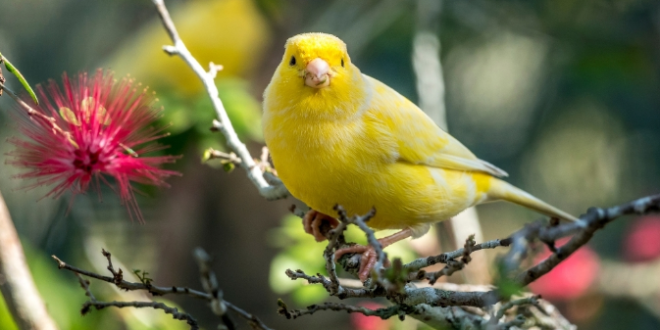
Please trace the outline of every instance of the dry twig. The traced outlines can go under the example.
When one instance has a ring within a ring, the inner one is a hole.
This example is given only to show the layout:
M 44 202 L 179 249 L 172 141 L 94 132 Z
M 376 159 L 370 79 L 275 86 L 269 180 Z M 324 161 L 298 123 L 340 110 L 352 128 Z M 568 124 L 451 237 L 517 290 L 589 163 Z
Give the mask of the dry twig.
M 83 304 L 81 311 L 81 315 L 85 315 L 91 311 L 91 306 L 99 310 L 107 307 L 126 308 L 124 307 L 141 308 L 145 308 L 162 309 L 166 314 L 171 314 L 174 319 L 186 321 L 186 323 L 191 326 L 191 330 L 196 330 L 200 328 L 197 322 L 189 313 L 179 312 L 177 308 L 171 307 L 159 302 L 143 302 L 139 301 L 121 302 L 120 301 L 104 302 L 98 301 L 92 293 L 89 287 L 90 283 L 89 281 L 84 279 L 79 273 L 75 273 L 79 280 L 81 287 L 85 290 L 86 294 L 89 298 L 89 300 Z
M 205 71 L 201 64 L 193 57 L 180 37 L 165 5 L 163 0 L 152 0 L 156 7 L 160 18 L 164 27 L 174 45 L 162 47 L 168 55 L 179 55 L 201 80 L 211 100 L 218 119 L 214 123 L 213 128 L 221 132 L 226 139 L 227 146 L 240 160 L 239 166 L 246 170 L 248 177 L 258 190 L 262 196 L 269 200 L 280 199 L 288 196 L 288 192 L 283 184 L 275 185 L 269 184 L 264 177 L 261 167 L 257 165 L 244 144 L 240 140 L 234 129 L 221 100 L 218 95 L 218 90 L 214 82 L 215 76 L 218 70 L 218 66 L 211 63 L 209 72 Z
M 643 214 L 660 211 L 660 195 L 653 195 L 607 209 L 592 208 L 576 222 L 560 224 L 539 221 L 529 224 L 509 237 L 478 244 L 471 239 L 467 240 L 463 248 L 436 256 L 419 259 L 404 265 L 395 259 L 393 266 L 375 273 L 385 275 L 374 279 L 366 288 L 348 288 L 341 285 L 333 273 L 328 280 L 323 275 L 309 276 L 299 269 L 295 272 L 288 270 L 286 274 L 292 279 L 302 278 L 313 284 L 318 283 L 323 285 L 328 293 L 342 299 L 353 297 L 385 297 L 395 305 L 379 311 L 379 316 L 409 314 L 430 324 L 461 328 L 465 322 L 472 324 L 474 329 L 507 329 L 528 322 L 549 322 L 567 330 L 573 327 L 558 314 L 535 318 L 531 320 L 520 317 L 504 318 L 507 310 L 529 304 L 535 306 L 544 314 L 549 314 L 540 304 L 538 297 L 529 297 L 500 304 L 510 298 L 496 288 L 484 291 L 454 291 L 431 287 L 418 287 L 409 281 L 425 278 L 432 282 L 440 276 L 450 274 L 463 268 L 471 259 L 471 253 L 484 249 L 512 246 L 502 261 L 502 275 L 508 281 L 522 288 L 550 271 L 592 238 L 595 232 L 619 217 L 631 214 Z M 343 232 L 347 224 L 355 224 L 364 230 L 370 243 L 376 240 L 373 231 L 362 228 L 367 214 L 362 221 L 348 220 L 361 217 L 348 218 L 342 209 L 338 206 L 340 225 L 336 230 L 326 231 L 329 242 L 324 255 L 328 268 L 334 272 L 334 253 L 329 253 L 348 244 L 343 241 Z M 519 271 L 520 264 L 528 249 L 528 244 L 536 239 L 554 247 L 554 240 L 573 235 L 570 241 L 559 248 L 555 248 L 552 256 L 525 271 Z M 364 312 L 361 308 L 340 304 L 314 305 L 303 311 L 288 311 L 284 314 L 293 317 L 311 314 L 319 310 L 345 310 L 351 312 Z M 355 275 L 360 260 L 349 255 L 340 259 L 339 263 L 344 270 Z M 437 263 L 446 263 L 446 267 L 438 273 L 426 274 L 420 269 Z M 491 314 L 481 312 L 475 313 L 473 308 L 491 310 L 498 305 L 497 313 Z M 463 317 L 455 319 L 457 308 L 461 310 Z M 364 315 L 376 315 L 369 311 Z
M 180 312 L 176 309 L 157 302 L 98 302 L 88 289 L 89 283 L 80 276 L 82 275 L 111 283 L 124 290 L 130 291 L 143 290 L 148 292 L 155 296 L 160 296 L 168 294 L 175 294 L 186 295 L 209 301 L 212 310 L 215 314 L 220 316 L 224 326 L 229 330 L 237 328 L 226 312 L 231 310 L 246 320 L 251 325 L 253 329 L 270 330 L 260 319 L 223 299 L 222 294 L 218 287 L 217 281 L 214 274 L 209 265 L 210 259 L 203 249 L 197 248 L 194 254 L 200 268 L 201 279 L 205 292 L 184 287 L 161 287 L 152 284 L 150 279 L 145 279 L 139 283 L 135 282 L 129 282 L 123 279 L 123 273 L 121 269 L 115 270 L 112 263 L 111 254 L 105 250 L 101 251 L 108 261 L 108 269 L 113 276 L 105 276 L 81 269 L 66 263 L 53 254 L 52 258 L 58 262 L 58 268 L 71 271 L 79 277 L 81 285 L 91 299 L 82 307 L 84 315 L 91 305 L 99 309 L 105 307 L 112 306 L 121 308 L 126 307 L 142 308 L 147 307 L 163 310 L 167 313 L 172 314 L 175 319 L 186 320 L 192 329 L 197 329 L 197 323 L 191 315 Z

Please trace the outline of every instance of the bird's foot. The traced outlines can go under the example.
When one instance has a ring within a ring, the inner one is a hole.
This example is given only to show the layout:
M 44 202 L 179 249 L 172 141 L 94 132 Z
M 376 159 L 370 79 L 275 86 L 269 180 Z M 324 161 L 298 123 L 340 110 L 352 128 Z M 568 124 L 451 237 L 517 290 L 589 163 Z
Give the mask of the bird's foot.
M 358 275 L 359 279 L 363 282 L 368 278 L 371 271 L 376 264 L 378 260 L 378 255 L 375 249 L 371 246 L 354 245 L 352 246 L 343 248 L 336 250 L 335 255 L 335 260 L 339 260 L 343 255 L 351 253 L 361 254 L 362 255 L 360 263 L 360 267 L 358 271 Z M 389 266 L 389 261 L 385 258 L 384 265 L 385 267 Z
M 335 253 L 335 260 L 339 260 L 344 254 L 353 253 L 362 254 L 358 275 L 359 279 L 363 282 L 367 279 L 371 270 L 375 265 L 378 260 L 378 254 L 372 246 L 353 245 L 353 246 L 338 249 Z M 383 249 L 384 248 L 399 241 L 412 236 L 413 232 L 410 228 L 406 228 L 392 235 L 377 240 Z M 386 256 L 382 266 L 389 267 L 389 262 Z
M 328 224 L 332 230 L 339 225 L 339 221 L 332 217 L 314 210 L 309 210 L 303 218 L 303 224 L 305 232 L 313 236 L 317 242 L 320 242 L 327 239 L 323 234 L 321 228 L 324 223 Z

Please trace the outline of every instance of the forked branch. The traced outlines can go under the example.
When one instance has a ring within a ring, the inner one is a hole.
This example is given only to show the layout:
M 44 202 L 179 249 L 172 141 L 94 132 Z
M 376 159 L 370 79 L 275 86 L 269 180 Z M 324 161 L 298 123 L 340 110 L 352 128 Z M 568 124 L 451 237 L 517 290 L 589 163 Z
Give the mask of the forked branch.
M 534 316 L 533 322 L 551 323 L 558 328 L 573 328 L 561 315 L 544 316 L 554 309 L 541 307 L 546 303 L 537 297 L 527 295 L 512 301 L 512 292 L 502 292 L 498 288 L 475 291 L 465 291 L 447 290 L 413 282 L 425 279 L 432 285 L 437 278 L 460 270 L 469 263 L 471 253 L 486 249 L 510 246 L 510 250 L 500 261 L 500 280 L 496 284 L 510 283 L 521 289 L 550 271 L 591 239 L 595 232 L 616 219 L 626 215 L 651 213 L 660 211 L 660 195 L 653 195 L 611 208 L 592 208 L 576 222 L 561 224 L 554 221 L 535 221 L 506 238 L 494 240 L 478 244 L 469 237 L 463 248 L 431 257 L 421 258 L 404 265 L 395 259 L 390 267 L 374 273 L 379 276 L 366 281 L 363 288 L 349 288 L 341 285 L 335 270 L 334 250 L 347 246 L 342 234 L 348 224 L 355 224 L 363 230 L 370 243 L 376 241 L 373 232 L 360 226 L 370 215 L 349 218 L 341 207 L 337 207 L 340 226 L 333 230 L 325 230 L 329 241 L 324 257 L 331 278 L 326 278 L 322 275 L 310 276 L 299 270 L 295 271 L 287 270 L 286 274 L 292 279 L 305 279 L 311 284 L 322 284 L 328 293 L 341 299 L 357 297 L 367 298 L 383 297 L 392 302 L 393 306 L 375 311 L 343 304 L 326 304 L 310 306 L 305 310 L 287 310 L 281 302 L 281 313 L 293 318 L 314 313 L 321 310 L 341 310 L 379 316 L 383 318 L 410 315 L 433 325 L 455 327 L 454 321 L 468 322 L 476 329 L 507 329 L 531 321 L 518 315 L 507 317 L 510 309 L 531 305 L 542 313 Z M 529 243 L 540 241 L 553 248 L 553 253 L 549 258 L 528 269 L 521 271 L 519 266 L 529 250 Z M 339 264 L 346 272 L 355 275 L 361 260 L 348 254 L 339 260 Z M 442 262 L 446 265 L 441 271 L 434 273 L 425 273 L 423 268 Z M 556 240 L 571 235 L 569 242 L 558 248 L 554 247 Z M 456 319 L 458 309 L 463 317 Z
M 164 51 L 170 55 L 176 55 L 182 58 L 195 74 L 199 77 L 207 92 L 210 98 L 217 117 L 217 122 L 214 123 L 213 128 L 219 131 L 224 135 L 228 147 L 240 160 L 240 162 L 235 162 L 247 172 L 247 176 L 256 187 L 262 196 L 269 200 L 280 199 L 290 195 L 282 183 L 274 185 L 268 183 L 264 177 L 264 173 L 261 167 L 256 164 L 246 146 L 239 138 L 219 97 L 218 90 L 214 82 L 219 66 L 211 63 L 208 73 L 203 67 L 194 57 L 187 48 L 177 31 L 163 0 L 152 0 L 156 7 L 160 18 L 164 27 L 173 43 L 173 45 L 163 47 Z
M 225 328 L 230 330 L 237 328 L 227 312 L 230 310 L 245 320 L 253 329 L 270 330 L 260 319 L 223 299 L 221 290 L 220 290 L 214 273 L 210 267 L 210 258 L 202 248 L 196 248 L 195 257 L 200 269 L 200 278 L 205 292 L 184 287 L 163 287 L 154 285 L 151 279 L 142 278 L 140 282 L 130 282 L 123 279 L 123 270 L 114 268 L 112 263 L 111 254 L 105 250 L 101 251 L 108 261 L 108 269 L 112 276 L 106 276 L 81 269 L 66 263 L 53 254 L 52 258 L 57 262 L 60 269 L 68 270 L 76 274 L 89 299 L 83 306 L 81 311 L 83 315 L 89 312 L 91 307 L 98 309 L 109 307 L 123 308 L 127 307 L 160 309 L 177 319 L 186 321 L 194 330 L 199 328 L 194 316 L 159 302 L 139 302 L 135 301 L 127 302 L 102 302 L 97 300 L 89 289 L 89 281 L 81 276 L 85 276 L 113 284 L 126 291 L 146 291 L 155 296 L 161 296 L 169 294 L 186 295 L 205 300 L 209 302 L 212 311 L 219 316 Z

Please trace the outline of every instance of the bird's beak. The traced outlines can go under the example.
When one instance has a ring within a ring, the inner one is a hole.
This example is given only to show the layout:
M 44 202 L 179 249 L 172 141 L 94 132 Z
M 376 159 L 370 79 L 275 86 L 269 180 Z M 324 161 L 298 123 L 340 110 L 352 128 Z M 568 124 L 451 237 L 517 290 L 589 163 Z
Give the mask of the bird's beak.
M 321 88 L 329 86 L 330 84 L 331 77 L 329 64 L 324 60 L 320 58 L 316 58 L 308 63 L 305 70 L 305 85 L 315 88 Z

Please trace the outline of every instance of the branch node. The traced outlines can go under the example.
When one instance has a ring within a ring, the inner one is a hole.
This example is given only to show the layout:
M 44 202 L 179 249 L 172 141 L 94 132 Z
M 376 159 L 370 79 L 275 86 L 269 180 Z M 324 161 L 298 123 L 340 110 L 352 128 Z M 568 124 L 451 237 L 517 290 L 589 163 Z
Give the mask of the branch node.
M 61 269 L 65 268 L 66 264 L 60 259 L 56 256 L 55 255 L 51 255 L 51 256 L 58 264 L 58 268 Z
M 216 119 L 215 118 L 212 122 L 212 125 L 210 129 L 213 132 L 217 132 L 221 130 L 223 126 L 221 122 Z
M 179 52 L 175 46 L 169 45 L 164 45 L 162 48 L 164 52 L 170 56 L 179 55 Z
M 212 62 L 210 62 L 209 65 L 209 69 L 208 73 L 211 78 L 211 79 L 215 79 L 217 75 L 218 72 L 223 70 L 224 69 L 223 65 L 215 64 Z

